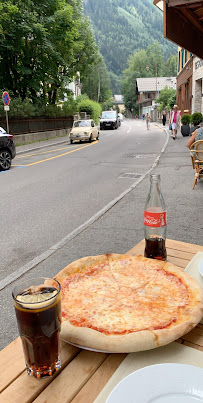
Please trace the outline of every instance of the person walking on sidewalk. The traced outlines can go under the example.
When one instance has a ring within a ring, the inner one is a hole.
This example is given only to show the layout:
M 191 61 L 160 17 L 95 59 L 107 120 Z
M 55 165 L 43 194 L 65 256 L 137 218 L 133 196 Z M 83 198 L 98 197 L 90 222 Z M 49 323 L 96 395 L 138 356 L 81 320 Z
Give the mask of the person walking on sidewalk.
M 146 123 L 147 129 L 148 131 L 150 127 L 150 123 L 151 119 L 149 114 L 147 111 L 146 118 Z
M 164 127 L 166 123 L 166 113 L 164 109 L 162 116 L 162 123 Z
M 181 112 L 177 110 L 177 105 L 174 105 L 173 110 L 172 112 L 171 110 L 169 124 L 173 125 L 172 126 L 172 136 L 175 141 L 177 133 L 177 132 L 179 125 L 180 127 Z

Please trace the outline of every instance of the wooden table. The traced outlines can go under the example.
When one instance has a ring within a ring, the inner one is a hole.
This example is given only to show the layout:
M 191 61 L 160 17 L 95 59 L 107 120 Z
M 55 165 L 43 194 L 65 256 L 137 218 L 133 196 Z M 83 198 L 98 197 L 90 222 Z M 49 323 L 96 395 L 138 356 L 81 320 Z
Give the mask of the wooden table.
M 27 375 L 25 368 L 25 363 L 20 339 L 19 337 L 0 352 L 0 402 L 15 403 L 36 402 L 34 403 L 55 402 L 90 403 L 94 401 L 126 356 L 128 354 L 112 354 L 98 353 L 85 350 L 81 350 L 64 342 L 61 343 L 61 348 L 62 368 L 57 372 L 53 378 L 46 378 L 41 380 L 37 380 Z M 178 266 L 183 270 L 198 251 L 203 251 L 203 247 L 186 243 L 171 240 L 167 239 L 167 245 L 168 261 Z M 198 324 L 193 330 L 177 341 L 195 349 L 203 351 L 203 324 Z M 126 253 L 132 255 L 143 254 L 144 246 L 144 241 L 142 241 Z

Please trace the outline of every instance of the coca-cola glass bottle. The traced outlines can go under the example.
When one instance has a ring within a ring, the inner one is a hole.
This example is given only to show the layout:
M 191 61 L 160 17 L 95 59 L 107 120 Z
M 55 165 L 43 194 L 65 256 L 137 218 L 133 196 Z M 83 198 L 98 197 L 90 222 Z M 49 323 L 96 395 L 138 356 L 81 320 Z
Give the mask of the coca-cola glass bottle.
M 166 209 L 164 199 L 161 192 L 160 185 L 160 175 L 150 175 L 150 191 L 147 198 L 144 211 L 144 222 L 145 242 L 145 246 L 144 257 L 162 260 L 166 260 L 167 255 L 166 250 L 165 244 L 166 238 L 166 229 L 167 225 L 166 220 Z

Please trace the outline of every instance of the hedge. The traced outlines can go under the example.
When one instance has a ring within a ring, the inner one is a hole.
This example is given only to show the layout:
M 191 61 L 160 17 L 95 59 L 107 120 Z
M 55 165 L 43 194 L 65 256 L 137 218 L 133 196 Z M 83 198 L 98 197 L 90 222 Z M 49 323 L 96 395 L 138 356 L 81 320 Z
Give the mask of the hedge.
M 90 117 L 92 119 L 97 123 L 98 123 L 102 108 L 101 107 L 98 103 L 89 99 L 83 99 L 82 101 L 78 103 L 78 111 L 81 112 L 86 112 Z
M 101 113 L 101 108 L 100 104 L 89 99 L 87 95 L 79 96 L 76 101 L 71 95 L 68 100 L 60 105 L 44 105 L 41 103 L 34 104 L 27 100 L 22 101 L 20 98 L 15 98 L 11 99 L 9 113 L 8 111 L 9 118 L 24 119 L 28 118 L 41 117 L 45 117 L 52 118 L 72 116 L 78 112 L 86 112 L 97 124 Z M 4 118 L 5 114 L 3 102 L 0 105 L 0 118 Z

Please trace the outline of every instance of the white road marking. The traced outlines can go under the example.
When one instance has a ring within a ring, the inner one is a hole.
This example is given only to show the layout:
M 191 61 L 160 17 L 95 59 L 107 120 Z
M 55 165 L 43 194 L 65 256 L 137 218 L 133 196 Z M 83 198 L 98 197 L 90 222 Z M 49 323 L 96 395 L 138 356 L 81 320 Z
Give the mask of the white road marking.
M 27 272 L 33 268 L 60 249 L 67 243 L 78 235 L 86 229 L 103 215 L 110 209 L 119 201 L 126 195 L 134 189 L 157 165 L 161 155 L 165 149 L 169 139 L 169 133 L 165 130 L 167 136 L 166 141 L 160 153 L 157 157 L 149 170 L 138 179 L 132 185 L 113 200 L 111 201 L 99 211 L 95 214 L 88 220 L 81 225 L 70 233 L 60 241 L 38 256 L 0 281 L 0 290 L 4 289 L 5 287 L 13 282 Z
M 131 126 L 124 122 L 122 123 L 129 127 L 129 130 L 126 132 L 129 133 L 130 132 L 132 128 L 131 127 Z

